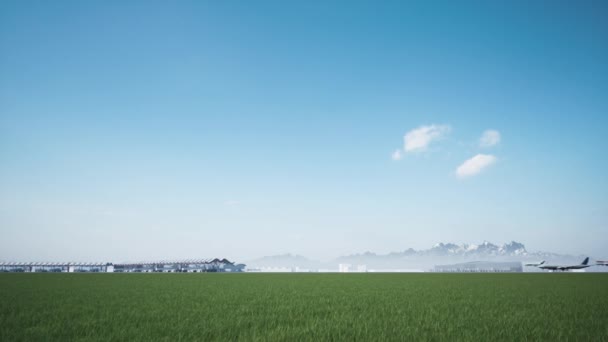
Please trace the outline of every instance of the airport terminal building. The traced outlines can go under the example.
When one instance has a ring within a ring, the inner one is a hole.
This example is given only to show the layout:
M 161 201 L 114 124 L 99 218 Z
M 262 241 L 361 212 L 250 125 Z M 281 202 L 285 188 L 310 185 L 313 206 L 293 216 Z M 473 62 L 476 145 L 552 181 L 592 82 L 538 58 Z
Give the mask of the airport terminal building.
M 185 260 L 177 261 L 168 261 L 146 262 L 135 263 L 115 264 L 114 267 L 114 272 L 141 272 L 145 273 L 152 272 L 170 273 L 185 272 L 193 273 L 202 272 L 241 272 L 245 269 L 245 264 L 236 264 L 226 259 L 216 259 Z
M 112 263 L 81 263 L 77 262 L 55 263 L 39 263 L 35 262 L 25 263 L 4 262 L 0 263 L 0 272 L 64 272 L 68 273 L 89 272 L 93 273 L 98 272 L 143 273 L 156 272 L 167 273 L 188 272 L 192 273 L 199 272 L 241 272 L 245 269 L 245 264 L 236 264 L 226 259 L 216 259 L 185 260 L 127 263 L 114 264 Z
M 53 262 L 33 262 L 27 263 L 23 262 L 19 263 L 4 262 L 0 262 L 0 272 L 66 272 L 70 273 L 85 272 L 113 272 L 113 265 L 110 263 L 92 263 L 70 262 L 63 263 L 59 262 L 51 263 Z

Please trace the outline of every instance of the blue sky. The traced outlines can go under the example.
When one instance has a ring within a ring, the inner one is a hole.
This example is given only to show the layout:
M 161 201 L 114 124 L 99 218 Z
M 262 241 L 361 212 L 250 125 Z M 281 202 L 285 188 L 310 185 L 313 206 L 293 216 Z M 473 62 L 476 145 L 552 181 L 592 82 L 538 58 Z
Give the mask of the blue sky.
M 289 252 L 320 258 L 368 250 L 385 252 L 428 247 L 437 242 L 522 241 L 530 249 L 606 257 L 608 242 L 608 42 L 608 7 L 603 1 L 425 2 L 333 2 L 72 1 L 3 1 L 0 5 L 0 228 L 0 260 L 128 260 L 224 256 L 239 259 Z M 491 146 L 479 146 L 484 131 L 495 130 L 501 138 Z M 410 132 L 418 141 L 408 148 L 403 139 Z

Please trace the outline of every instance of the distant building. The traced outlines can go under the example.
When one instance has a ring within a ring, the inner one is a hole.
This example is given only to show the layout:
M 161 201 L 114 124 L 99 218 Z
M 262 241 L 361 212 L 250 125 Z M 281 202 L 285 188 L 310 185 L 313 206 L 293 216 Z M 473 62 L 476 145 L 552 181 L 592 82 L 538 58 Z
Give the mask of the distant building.
M 339 264 L 339 272 L 342 273 L 347 273 L 352 272 L 363 273 L 367 272 L 367 265 L 363 264 L 358 265 L 354 266 L 350 264 Z
M 339 264 L 339 272 L 342 273 L 346 273 L 350 271 L 351 264 Z
M 118 264 L 106 263 L 81 263 L 77 262 L 59 263 L 0 263 L 0 272 L 64 272 L 68 273 L 91 272 L 112 272 L 135 273 L 160 272 L 172 273 L 175 272 L 242 272 L 245 268 L 245 264 L 236 264 L 226 259 L 219 259 L 196 260 L 168 261 L 129 263 Z
M 226 259 L 220 259 L 216 258 L 214 259 L 184 260 L 172 261 L 141 262 L 137 263 L 118 264 L 114 264 L 114 272 L 126 272 L 147 273 L 151 272 L 170 273 L 189 272 L 187 273 L 206 272 L 242 272 L 245 268 L 245 264 L 235 264 Z
M 64 272 L 68 273 L 89 272 L 113 272 L 113 265 L 110 263 L 92 263 L 70 262 L 40 262 L 20 263 L 8 262 L 6 263 L 0 263 L 0 272 L 36 272 L 43 273 L 48 272 L 59 273 Z
M 495 272 L 523 272 L 522 263 L 520 262 L 500 262 L 478 261 L 470 262 L 448 265 L 436 265 L 434 269 L 435 272 L 444 272 L 479 273 L 479 272 L 483 273 L 488 272 L 488 273 Z

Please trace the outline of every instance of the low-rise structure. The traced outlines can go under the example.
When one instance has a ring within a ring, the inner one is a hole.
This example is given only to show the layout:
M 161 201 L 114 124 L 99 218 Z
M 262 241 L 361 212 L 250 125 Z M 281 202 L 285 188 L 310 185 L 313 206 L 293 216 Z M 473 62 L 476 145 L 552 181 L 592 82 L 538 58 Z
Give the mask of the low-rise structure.
M 110 263 L 96 263 L 88 262 L 90 263 L 74 262 L 32 262 L 26 263 L 4 262 L 0 264 L 0 272 L 58 272 L 56 273 L 67 272 L 71 273 L 76 272 L 113 272 L 113 265 Z
M 90 263 L 70 262 L 46 263 L 34 262 L 26 263 L 4 262 L 0 263 L 0 272 L 64 272 L 68 273 L 89 272 L 125 272 L 129 273 L 134 272 L 140 273 L 155 272 L 164 272 L 168 273 L 179 272 L 241 272 L 245 269 L 245 264 L 236 264 L 226 259 L 220 259 L 216 258 L 214 259 L 145 262 L 112 264 L 114 263 Z
M 214 259 L 182 260 L 172 261 L 141 262 L 137 263 L 130 263 L 114 264 L 114 272 L 137 272 L 142 273 L 156 272 L 167 273 L 188 272 L 192 273 L 201 272 L 241 272 L 245 269 L 245 264 L 236 264 L 226 259 L 220 259 L 216 258 Z

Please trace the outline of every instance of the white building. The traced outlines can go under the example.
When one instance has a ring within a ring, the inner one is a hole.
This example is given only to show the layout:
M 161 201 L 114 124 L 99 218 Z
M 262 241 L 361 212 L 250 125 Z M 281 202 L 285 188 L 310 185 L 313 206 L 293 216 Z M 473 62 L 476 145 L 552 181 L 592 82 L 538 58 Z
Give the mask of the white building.
M 350 272 L 350 269 L 351 265 L 349 264 L 339 264 L 339 272 L 341 273 L 345 273 Z

